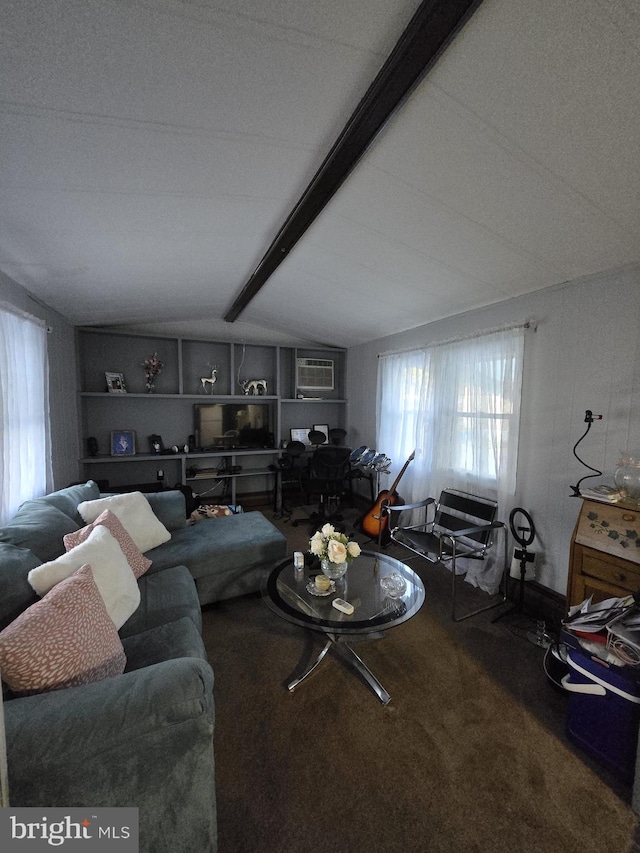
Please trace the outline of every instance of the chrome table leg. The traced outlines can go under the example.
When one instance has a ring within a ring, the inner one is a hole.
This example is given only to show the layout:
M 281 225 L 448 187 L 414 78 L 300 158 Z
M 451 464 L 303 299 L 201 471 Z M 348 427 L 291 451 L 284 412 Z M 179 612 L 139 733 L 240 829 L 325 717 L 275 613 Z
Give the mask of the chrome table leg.
M 297 686 L 313 672 L 323 659 L 329 650 L 333 643 L 333 640 L 329 639 L 320 653 L 314 662 L 310 664 L 303 674 L 288 684 L 288 691 L 293 692 Z
M 324 658 L 329 650 L 333 648 L 334 651 L 341 654 L 343 658 L 361 677 L 377 696 L 383 705 L 387 705 L 392 698 L 371 671 L 353 649 L 349 643 L 330 637 L 318 656 L 307 668 L 302 675 L 296 678 L 288 684 L 288 690 L 292 692 L 313 672 Z
M 357 672 L 375 693 L 383 705 L 387 705 L 391 699 L 390 695 L 381 684 L 362 660 L 355 652 L 347 642 L 335 643 L 335 644 L 347 662 L 352 665 Z

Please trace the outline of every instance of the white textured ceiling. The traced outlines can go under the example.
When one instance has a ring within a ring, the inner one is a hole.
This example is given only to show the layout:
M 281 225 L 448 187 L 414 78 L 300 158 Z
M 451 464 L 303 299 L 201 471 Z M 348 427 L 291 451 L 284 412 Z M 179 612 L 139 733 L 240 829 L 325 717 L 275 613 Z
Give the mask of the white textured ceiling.
M 640 262 L 640 7 L 631 0 L 486 0 L 438 63 L 385 128 L 341 189 L 234 325 L 222 320 L 418 6 L 413 0 L 0 0 L 0 269 L 77 324 L 125 324 L 170 333 L 252 341 L 311 340 L 345 347 L 567 280 Z

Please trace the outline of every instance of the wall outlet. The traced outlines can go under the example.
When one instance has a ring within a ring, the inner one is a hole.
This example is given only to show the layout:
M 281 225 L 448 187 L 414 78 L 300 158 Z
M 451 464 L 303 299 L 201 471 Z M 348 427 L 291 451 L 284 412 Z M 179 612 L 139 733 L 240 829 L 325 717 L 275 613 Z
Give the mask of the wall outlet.
M 157 480 L 159 481 L 163 481 L 164 479 L 164 470 L 162 469 L 158 469 L 156 473 Z

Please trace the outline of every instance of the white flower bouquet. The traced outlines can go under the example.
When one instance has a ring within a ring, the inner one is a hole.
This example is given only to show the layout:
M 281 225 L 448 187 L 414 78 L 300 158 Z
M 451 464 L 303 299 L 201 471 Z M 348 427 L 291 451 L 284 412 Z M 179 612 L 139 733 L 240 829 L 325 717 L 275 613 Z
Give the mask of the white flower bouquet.
M 326 560 L 337 565 L 348 563 L 360 555 L 361 549 L 358 543 L 354 541 L 349 541 L 346 535 L 337 531 L 331 524 L 327 523 L 310 538 L 310 552 L 322 560 Z

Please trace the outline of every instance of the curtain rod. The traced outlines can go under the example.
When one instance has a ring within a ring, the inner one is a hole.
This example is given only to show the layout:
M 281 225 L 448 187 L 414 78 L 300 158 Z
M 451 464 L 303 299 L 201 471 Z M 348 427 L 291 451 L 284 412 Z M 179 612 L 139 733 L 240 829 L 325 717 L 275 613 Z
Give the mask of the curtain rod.
M 47 323 L 44 319 L 40 318 L 17 306 L 4 300 L 0 300 L 0 309 L 19 317 L 41 327 L 46 328 L 47 332 L 51 332 L 52 328 Z
M 483 330 L 458 337 L 454 337 L 411 347 L 405 349 L 391 350 L 379 353 L 377 358 L 398 354 L 413 352 L 441 346 L 466 340 L 482 337 L 501 332 L 521 328 L 526 330 L 531 329 L 534 333 L 537 329 L 537 322 L 532 320 L 528 320 L 520 323 L 515 323 Z

